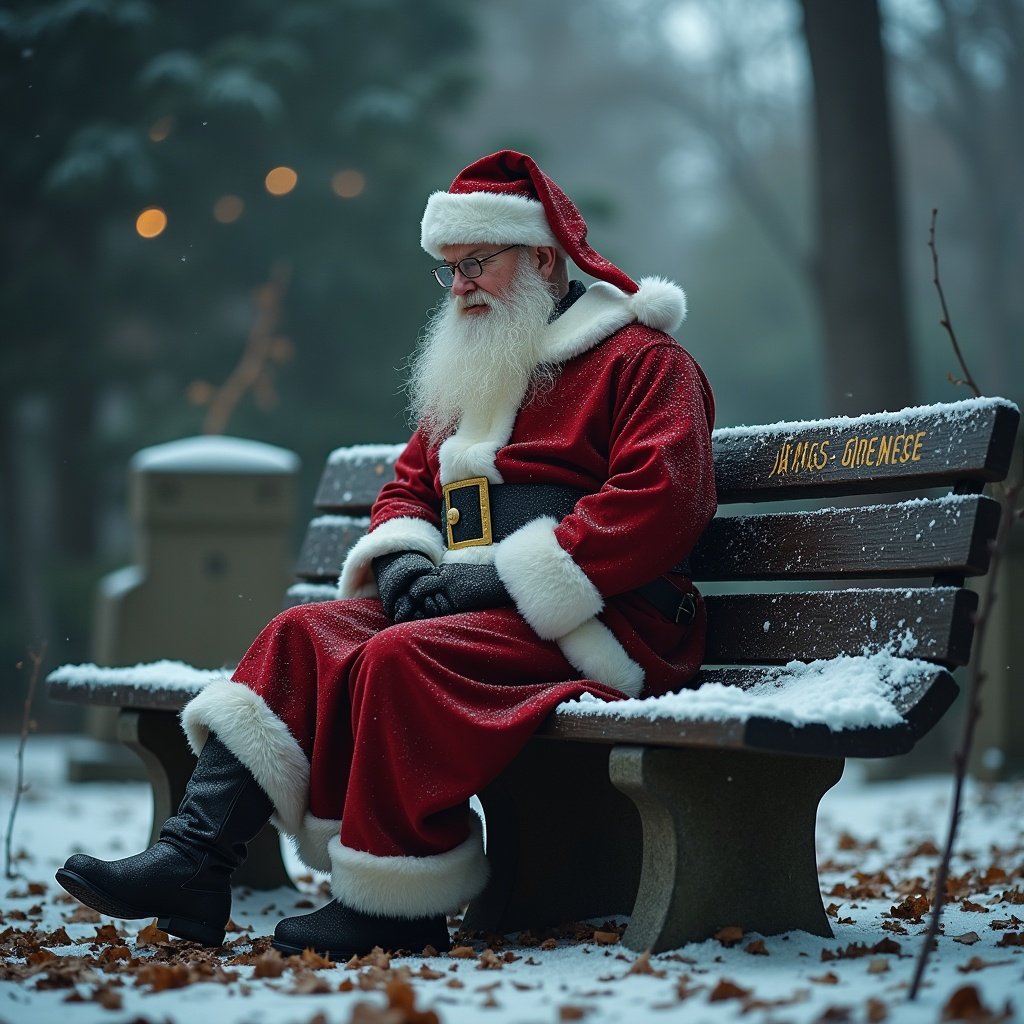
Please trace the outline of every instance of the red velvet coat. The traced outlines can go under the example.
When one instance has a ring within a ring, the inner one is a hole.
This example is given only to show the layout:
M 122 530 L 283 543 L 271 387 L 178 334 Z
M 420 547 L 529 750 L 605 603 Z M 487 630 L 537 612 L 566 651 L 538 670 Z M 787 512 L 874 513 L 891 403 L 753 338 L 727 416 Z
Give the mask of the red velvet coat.
M 437 561 L 493 561 L 522 616 L 542 639 L 555 641 L 580 673 L 629 695 L 663 692 L 683 686 L 699 666 L 703 651 L 703 610 L 689 631 L 668 622 L 632 590 L 667 572 L 687 556 L 716 510 L 710 435 L 713 419 L 713 397 L 702 371 L 684 349 L 662 332 L 633 323 L 563 364 L 555 387 L 512 413 L 499 410 L 493 423 L 475 431 L 464 426 L 438 449 L 431 450 L 417 431 L 396 464 L 396 480 L 385 485 L 372 511 L 370 533 L 350 554 L 341 580 L 344 596 L 375 593 L 369 562 L 380 553 L 412 547 Z M 495 482 L 561 484 L 589 492 L 561 522 L 542 518 L 492 547 L 445 551 L 440 531 L 441 484 L 481 475 Z
M 467 420 L 436 450 L 415 433 L 373 508 L 370 532 L 351 549 L 341 572 L 339 600 L 299 606 L 278 615 L 251 645 L 230 682 L 214 682 L 184 709 L 183 722 L 194 751 L 212 730 L 250 770 L 273 802 L 278 826 L 295 837 L 299 853 L 310 867 L 331 871 L 332 892 L 343 902 L 364 912 L 400 916 L 438 913 L 466 902 L 481 890 L 487 875 L 478 823 L 466 803 L 508 764 L 555 705 L 588 693 L 610 701 L 641 692 L 658 693 L 685 685 L 701 663 L 704 634 L 703 614 L 688 628 L 671 623 L 633 589 L 666 572 L 686 555 L 716 510 L 711 450 L 713 398 L 700 368 L 671 337 L 637 319 L 665 327 L 682 308 L 681 292 L 656 280 L 631 297 L 608 285 L 596 284 L 547 329 L 546 360 L 558 368 L 553 388 L 527 401 L 515 395 L 480 422 Z M 404 549 L 421 551 L 433 560 L 493 561 L 516 606 L 391 624 L 377 596 L 370 562 L 378 555 Z M 557 483 L 588 491 L 565 519 L 542 516 L 494 545 L 446 551 L 439 530 L 442 484 L 481 476 L 494 483 Z

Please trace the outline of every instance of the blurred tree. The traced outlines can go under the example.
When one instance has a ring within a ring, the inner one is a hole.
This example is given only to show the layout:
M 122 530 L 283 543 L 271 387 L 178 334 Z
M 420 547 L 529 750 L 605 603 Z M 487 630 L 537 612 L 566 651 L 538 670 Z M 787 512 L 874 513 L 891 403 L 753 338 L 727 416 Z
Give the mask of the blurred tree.
M 963 342 L 969 346 L 974 372 L 1008 396 L 1024 400 L 1024 293 L 1019 284 L 1020 267 L 1024 264 L 1024 206 L 1020 185 L 1024 169 L 1024 1 L 994 0 L 969 3 L 935 0 L 913 5 L 890 0 L 886 4 L 887 39 L 895 59 L 894 70 L 913 142 L 905 149 L 911 166 L 914 196 L 919 196 L 913 231 L 923 244 L 932 206 L 939 206 L 939 241 L 946 283 L 962 281 L 950 294 Z M 922 275 L 922 302 L 930 326 L 937 321 L 935 298 L 928 273 Z M 938 347 L 947 366 L 945 346 Z
M 804 28 L 814 85 L 817 240 L 813 268 L 826 352 L 826 379 L 830 410 L 839 414 L 898 408 L 910 403 L 915 392 L 905 294 L 902 234 L 889 107 L 886 66 L 877 0 L 832 4 L 801 0 Z
M 407 0 L 240 0 L 227 6 L 187 0 L 170 6 L 142 0 L 39 0 L 0 8 L 0 83 L 6 106 L 0 137 L 5 159 L 0 174 L 0 322 L 0 457 L 4 549 L 0 649 L 9 664 L 32 638 L 47 634 L 53 659 L 84 656 L 85 579 L 94 580 L 102 525 L 97 519 L 112 486 L 100 470 L 113 465 L 119 485 L 127 455 L 141 446 L 199 430 L 208 401 L 238 362 L 257 311 L 253 293 L 282 271 L 289 278 L 276 339 L 261 385 L 234 407 L 229 430 L 295 448 L 315 475 L 326 451 L 338 444 L 402 434 L 394 367 L 411 347 L 428 304 L 435 299 L 415 232 L 425 195 L 453 173 L 438 139 L 440 125 L 467 89 L 466 56 L 472 38 L 462 6 L 447 0 L 426 5 Z M 75 574 L 83 577 L 74 596 L 66 591 Z M 135 219 L 151 208 L 149 224 Z

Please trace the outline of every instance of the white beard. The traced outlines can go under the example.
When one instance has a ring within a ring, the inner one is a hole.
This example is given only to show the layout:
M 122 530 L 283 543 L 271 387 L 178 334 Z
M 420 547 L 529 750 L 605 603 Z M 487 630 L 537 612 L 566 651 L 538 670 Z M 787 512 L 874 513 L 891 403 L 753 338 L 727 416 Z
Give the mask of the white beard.
M 484 418 L 513 401 L 517 408 L 532 386 L 536 390 L 552 383 L 554 370 L 542 364 L 543 333 L 554 307 L 552 289 L 533 267 L 526 252 L 520 252 L 517 270 L 503 300 L 479 290 L 459 298 L 451 294 L 431 313 L 410 364 L 407 388 L 411 420 L 419 425 L 434 446 L 456 430 L 463 417 Z M 490 311 L 482 314 L 465 314 L 467 306 L 486 304 Z

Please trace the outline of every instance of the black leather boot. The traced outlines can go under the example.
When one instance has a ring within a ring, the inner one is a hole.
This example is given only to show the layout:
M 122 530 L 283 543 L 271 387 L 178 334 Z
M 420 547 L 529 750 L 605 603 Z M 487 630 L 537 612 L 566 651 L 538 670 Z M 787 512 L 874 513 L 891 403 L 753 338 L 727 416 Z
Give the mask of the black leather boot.
M 56 874 L 56 880 L 78 900 L 103 914 L 124 919 L 157 917 L 159 927 L 174 935 L 210 946 L 222 945 L 231 905 L 230 877 L 247 855 L 246 845 L 269 819 L 273 805 L 245 766 L 211 733 L 202 751 L 177 813 L 165 822 L 156 843 L 138 855 L 109 862 L 81 854 L 73 855 Z
M 367 955 L 376 945 L 387 951 L 404 950 L 418 954 L 428 945 L 440 952 L 447 952 L 451 947 L 446 918 L 442 914 L 417 918 L 398 918 L 364 914 L 335 900 L 311 914 L 282 919 L 275 929 L 273 947 L 286 954 L 300 954 L 308 947 L 329 960 L 345 962 L 353 957 Z

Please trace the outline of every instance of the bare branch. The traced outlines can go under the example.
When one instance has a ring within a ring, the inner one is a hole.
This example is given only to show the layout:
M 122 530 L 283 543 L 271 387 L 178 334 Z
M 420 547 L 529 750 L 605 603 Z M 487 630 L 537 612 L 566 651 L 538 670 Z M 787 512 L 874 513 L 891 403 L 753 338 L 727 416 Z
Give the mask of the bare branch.
M 23 713 L 23 717 L 17 754 L 17 767 L 15 787 L 5 841 L 5 875 L 9 880 L 17 876 L 12 868 L 12 841 L 15 819 L 21 796 L 28 788 L 24 783 L 24 757 L 28 736 L 32 728 L 31 709 L 33 700 L 46 650 L 45 642 L 39 652 L 28 652 L 32 665 Z
M 917 997 L 930 954 L 939 931 L 942 912 L 947 898 L 947 882 L 960 819 L 964 785 L 972 751 L 977 722 L 981 713 L 981 692 L 985 677 L 980 656 L 997 598 L 997 580 L 999 567 L 1008 550 L 1010 534 L 1015 520 L 1024 518 L 1024 469 L 1012 484 L 1003 483 L 997 487 L 1002 499 L 1002 512 L 996 536 L 990 547 L 991 557 L 975 625 L 973 648 L 976 653 L 971 661 L 966 698 L 967 707 L 960 744 L 954 755 L 954 789 L 946 840 L 935 878 L 933 898 L 928 929 L 923 937 L 908 998 L 912 1001 Z M 933 210 L 929 238 L 933 267 L 933 280 L 938 293 L 942 311 L 941 324 L 947 332 L 964 375 L 963 380 L 955 381 L 951 373 L 949 380 L 967 385 L 978 397 L 982 394 L 964 360 L 949 314 L 940 280 L 938 257 L 935 241 L 935 223 L 938 210 Z
M 222 386 L 214 392 L 202 428 L 204 434 L 223 434 L 232 414 L 246 392 L 252 391 L 263 404 L 272 404 L 275 397 L 268 375 L 268 367 L 275 359 L 282 340 L 275 334 L 290 276 L 290 269 L 285 263 L 273 266 L 269 280 L 256 291 L 257 312 L 249 332 L 241 359 Z
M 937 291 L 940 303 L 941 313 L 940 325 L 946 330 L 963 373 L 963 379 L 955 379 L 950 375 L 949 379 L 952 383 L 966 385 L 971 389 L 976 397 L 981 397 L 982 393 L 975 382 L 966 364 L 955 332 L 951 320 L 939 274 L 939 261 L 937 249 L 935 242 L 935 232 L 938 210 L 933 208 L 929 232 L 928 246 L 932 255 L 933 283 Z

